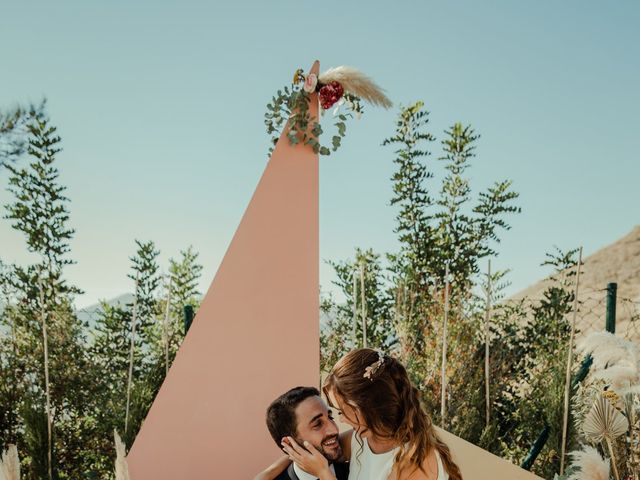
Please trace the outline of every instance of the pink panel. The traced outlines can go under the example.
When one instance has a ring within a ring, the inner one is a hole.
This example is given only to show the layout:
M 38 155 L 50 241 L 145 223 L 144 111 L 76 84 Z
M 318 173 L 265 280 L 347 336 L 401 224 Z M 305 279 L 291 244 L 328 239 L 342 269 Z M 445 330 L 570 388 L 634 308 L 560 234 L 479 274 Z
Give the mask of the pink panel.
M 318 156 L 307 146 L 290 146 L 286 138 L 281 137 L 189 332 L 128 456 L 129 469 L 133 480 L 202 480 L 251 478 L 278 456 L 279 450 L 270 438 L 265 425 L 265 409 L 275 397 L 295 385 L 319 385 L 319 305 Z M 317 97 L 312 95 L 311 115 L 318 115 Z M 315 61 L 311 72 L 318 74 L 320 64 Z
M 544 480 L 536 475 L 510 463 L 509 461 L 496 456 L 481 448 L 438 428 L 438 433 L 443 441 L 448 445 L 454 456 L 454 459 L 460 468 L 464 480 Z

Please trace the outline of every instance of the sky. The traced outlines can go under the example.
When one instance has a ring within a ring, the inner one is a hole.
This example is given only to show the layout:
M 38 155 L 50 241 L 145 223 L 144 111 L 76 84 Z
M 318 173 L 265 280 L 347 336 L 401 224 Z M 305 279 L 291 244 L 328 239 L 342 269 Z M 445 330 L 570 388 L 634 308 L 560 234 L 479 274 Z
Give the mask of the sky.
M 639 223 L 640 132 L 640 2 L 535 1 L 379 2 L 299 1 L 173 2 L 154 0 L 91 2 L 83 1 L 0 2 L 0 110 L 47 98 L 49 117 L 58 128 L 63 148 L 57 162 L 70 202 L 71 224 L 76 230 L 70 257 L 77 262 L 66 270 L 68 280 L 86 292 L 77 299 L 79 309 L 134 289 L 127 275 L 135 239 L 154 241 L 160 250 L 160 267 L 166 272 L 169 259 L 193 244 L 204 267 L 200 291 L 207 290 L 267 162 L 268 140 L 263 121 L 265 106 L 275 91 L 290 82 L 294 71 L 320 60 L 321 70 L 340 65 L 352 65 L 374 78 L 397 106 L 389 111 L 367 108 L 361 120 L 350 122 L 342 149 L 329 157 L 320 157 L 320 281 L 324 292 L 334 292 L 332 268 L 324 261 L 349 259 L 357 246 L 387 253 L 399 249 L 394 229 L 395 209 L 388 204 L 392 195 L 393 152 L 379 144 L 393 132 L 398 107 L 421 99 L 430 113 L 429 130 L 441 141 L 443 131 L 456 122 L 471 125 L 481 136 L 468 176 L 476 195 L 497 180 L 512 179 L 522 213 L 509 219 L 512 229 L 503 233 L 491 268 L 511 269 L 509 293 L 515 293 L 549 273 L 539 265 L 549 249 L 583 246 L 587 255 L 625 235 Z M 0 260 L 25 264 L 32 260 L 21 235 L 0 218 Z M 5 171 L 0 171 L 0 206 L 10 202 Z M 441 173 L 439 143 L 433 143 L 429 166 Z

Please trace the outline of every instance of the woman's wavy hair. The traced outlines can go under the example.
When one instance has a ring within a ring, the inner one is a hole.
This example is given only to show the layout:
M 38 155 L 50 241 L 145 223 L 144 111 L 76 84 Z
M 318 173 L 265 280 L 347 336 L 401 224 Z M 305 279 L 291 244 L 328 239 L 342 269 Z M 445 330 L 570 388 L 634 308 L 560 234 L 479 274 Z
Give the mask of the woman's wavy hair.
M 330 391 L 337 398 L 354 408 L 358 414 L 358 419 L 346 418 L 358 425 L 361 417 L 366 427 L 376 437 L 396 441 L 401 446 L 394 460 L 395 478 L 402 479 L 419 469 L 424 472 L 423 464 L 430 451 L 435 448 L 440 455 L 443 465 L 451 480 L 462 480 L 460 469 L 453 460 L 449 448 L 437 435 L 431 419 L 420 403 L 419 392 L 411 383 L 405 368 L 400 362 L 392 357 L 385 355 L 381 364 L 366 376 L 367 368 L 379 362 L 379 353 L 375 350 L 365 348 L 350 351 L 338 361 L 324 382 L 323 391 L 328 399 Z

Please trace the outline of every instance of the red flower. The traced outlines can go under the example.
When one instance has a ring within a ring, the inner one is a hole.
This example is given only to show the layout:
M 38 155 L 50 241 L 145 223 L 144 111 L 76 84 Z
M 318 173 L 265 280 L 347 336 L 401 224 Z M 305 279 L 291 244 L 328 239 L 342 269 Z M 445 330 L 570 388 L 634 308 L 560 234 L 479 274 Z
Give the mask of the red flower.
M 328 109 L 332 107 L 336 102 L 340 100 L 344 94 L 344 90 L 341 84 L 336 81 L 330 83 L 322 86 L 319 91 L 319 95 L 320 103 L 323 109 Z

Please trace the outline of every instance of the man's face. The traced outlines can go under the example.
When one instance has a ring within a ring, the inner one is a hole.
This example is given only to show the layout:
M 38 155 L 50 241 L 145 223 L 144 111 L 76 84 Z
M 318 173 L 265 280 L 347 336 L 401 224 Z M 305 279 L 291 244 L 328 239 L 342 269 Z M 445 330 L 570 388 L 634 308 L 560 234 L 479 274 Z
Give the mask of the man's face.
M 338 429 L 333 419 L 332 413 L 328 408 L 325 402 L 318 396 L 313 396 L 307 398 L 300 403 L 295 410 L 297 422 L 297 434 L 294 438 L 301 446 L 306 440 L 317 449 L 331 462 L 338 459 L 342 456 L 342 452 L 338 439 Z

